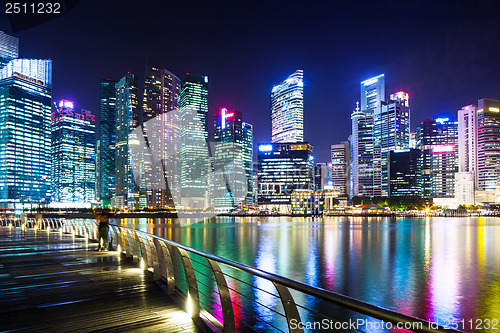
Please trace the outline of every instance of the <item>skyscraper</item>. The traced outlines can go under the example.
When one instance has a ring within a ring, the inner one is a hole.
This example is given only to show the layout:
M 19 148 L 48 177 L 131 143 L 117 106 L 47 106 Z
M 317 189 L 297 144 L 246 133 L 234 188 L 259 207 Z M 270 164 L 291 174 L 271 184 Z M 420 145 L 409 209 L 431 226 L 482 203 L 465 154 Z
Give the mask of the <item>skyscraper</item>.
M 313 147 L 308 143 L 303 142 L 299 143 L 284 143 L 260 144 L 258 150 L 258 181 L 259 185 L 258 196 L 258 204 L 271 209 L 278 209 L 281 211 L 287 211 L 290 207 L 291 194 L 295 190 L 313 190 L 314 184 L 314 166 Z
M 243 122 L 242 126 L 243 130 L 243 156 L 245 172 L 246 181 L 247 185 L 246 186 L 247 192 L 245 200 L 245 204 L 250 205 L 254 204 L 253 193 L 254 190 L 253 177 L 253 127 L 250 123 Z
M 138 106 L 138 95 L 137 80 L 134 74 L 129 73 L 120 80 L 116 85 L 116 112 L 117 116 L 116 121 L 116 150 L 115 197 L 114 204 L 118 207 L 127 207 L 131 209 L 143 208 L 146 204 L 145 199 L 145 189 L 143 173 L 143 154 L 140 145 L 140 139 L 136 133 L 132 131 L 141 125 L 141 117 Z
M 478 189 L 478 183 L 477 168 L 478 164 L 477 155 L 477 106 L 472 104 L 463 107 L 458 112 L 458 146 L 459 168 L 459 173 L 467 172 L 472 173 L 474 184 L 474 188 Z M 468 177 L 464 176 L 461 178 L 464 179 Z
M 449 198 L 454 196 L 454 184 L 455 174 L 458 170 L 457 139 L 457 130 L 458 124 L 449 120 L 449 118 L 438 118 L 434 120 L 427 119 L 421 124 L 417 126 L 415 134 L 416 140 L 416 148 L 421 149 L 421 155 L 419 159 L 419 168 L 420 172 L 419 185 L 422 191 L 422 196 L 427 197 L 434 197 Z
M 340 197 L 349 197 L 349 184 L 350 176 L 349 178 L 350 160 L 349 162 L 350 153 L 349 151 L 350 145 L 348 141 L 343 142 L 338 144 L 331 145 L 331 177 L 333 190 L 338 193 Z
M 14 59 L 18 58 L 19 48 L 19 42 L 17 38 L 6 34 L 0 30 L 0 69 L 4 67 L 8 62 Z
M 180 96 L 180 80 L 172 73 L 164 68 L 151 57 L 149 57 L 146 66 L 143 100 L 143 119 L 145 140 L 147 147 L 144 153 L 144 166 L 147 201 L 147 206 L 158 208 L 169 206 L 174 207 L 174 197 L 180 189 L 180 163 L 178 159 L 180 138 L 179 118 Z
M 89 206 L 95 200 L 96 178 L 95 124 L 95 116 L 84 110 L 80 111 L 75 111 L 73 102 L 66 100 L 61 100 L 58 104 L 56 111 L 52 113 L 52 128 L 51 132 L 52 144 L 52 202 L 77 203 L 87 203 Z
M 183 206 L 194 208 L 205 208 L 207 191 L 208 152 L 207 143 L 208 136 L 207 125 L 208 101 L 208 76 L 201 76 L 187 75 L 182 81 L 181 85 L 180 104 L 180 116 L 181 146 L 180 150 L 181 168 L 181 193 L 182 197 L 181 202 Z
M 494 191 L 500 188 L 500 101 L 491 99 L 483 98 L 478 101 L 477 116 L 477 157 L 478 165 L 477 169 L 478 181 L 478 190 L 483 191 Z
M 373 110 L 376 108 L 381 106 L 381 102 L 385 101 L 385 74 L 381 74 L 377 76 L 366 80 L 361 82 L 361 111 L 369 110 Z
M 388 166 L 389 160 L 389 152 L 408 148 L 410 144 L 410 120 L 409 97 L 407 93 L 401 91 L 390 95 L 389 101 L 385 102 L 381 102 L 381 107 L 374 108 L 374 156 L 373 161 L 374 165 L 380 166 L 381 174 L 382 196 L 389 196 L 389 186 L 388 182 L 389 176 Z
M 407 148 L 407 149 L 391 151 L 389 153 L 389 188 L 388 192 L 390 197 L 396 197 L 401 196 L 406 197 L 421 196 L 421 190 L 418 183 L 418 179 L 420 174 L 419 165 L 419 160 L 421 152 L 419 149 L 413 149 Z
M 352 128 L 350 156 L 351 162 L 351 190 L 352 196 L 381 196 L 381 166 L 374 164 L 374 136 L 373 132 L 374 120 L 373 110 L 361 111 L 358 105 L 351 115 Z
M 214 207 L 229 209 L 238 205 L 244 204 L 248 193 L 247 182 L 248 182 L 245 168 L 244 153 L 243 151 L 244 139 L 242 116 L 241 112 L 235 110 L 231 111 L 226 108 L 222 108 L 218 113 L 215 121 L 214 142 L 213 165 L 215 178 L 214 185 Z
M 272 143 L 299 142 L 303 141 L 303 70 L 297 70 L 292 74 L 283 82 L 273 87 L 271 95 L 271 109 L 272 131 Z
M 100 130 L 97 148 L 97 163 L 96 192 L 97 199 L 103 206 L 109 206 L 115 192 L 115 168 L 116 122 L 116 84 L 119 82 L 112 80 L 102 80 L 100 83 Z
M 12 207 L 16 204 L 48 203 L 50 195 L 50 127 L 52 80 L 52 65 L 51 60 L 19 59 L 14 59 L 0 70 L 0 206 L 5 207 Z

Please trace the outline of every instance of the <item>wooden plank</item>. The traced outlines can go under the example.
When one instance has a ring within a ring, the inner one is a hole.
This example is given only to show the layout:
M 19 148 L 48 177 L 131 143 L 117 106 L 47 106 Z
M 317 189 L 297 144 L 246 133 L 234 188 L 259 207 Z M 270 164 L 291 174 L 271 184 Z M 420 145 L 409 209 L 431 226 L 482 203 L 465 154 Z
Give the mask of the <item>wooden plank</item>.
M 93 250 L 97 245 L 71 236 L 39 231 L 0 227 L 0 330 L 20 332 L 169 332 L 202 332 L 168 294 L 161 289 L 149 274 L 145 274 L 135 265 L 129 261 L 119 257 L 116 252 L 98 252 Z

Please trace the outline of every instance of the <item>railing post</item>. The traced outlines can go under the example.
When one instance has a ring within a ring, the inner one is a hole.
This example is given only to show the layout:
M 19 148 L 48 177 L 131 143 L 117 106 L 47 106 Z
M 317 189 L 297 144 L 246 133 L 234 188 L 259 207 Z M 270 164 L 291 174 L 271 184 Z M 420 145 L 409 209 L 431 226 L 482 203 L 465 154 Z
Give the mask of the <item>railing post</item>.
M 174 273 L 172 260 L 170 252 L 167 247 L 165 243 L 155 238 L 154 240 L 158 254 L 158 256 L 160 275 L 164 277 L 167 283 L 167 290 L 168 294 L 175 294 L 175 277 Z
M 230 333 L 235 332 L 235 321 L 231 298 L 228 287 L 227 282 L 223 273 L 218 263 L 211 259 L 206 258 L 210 265 L 214 274 L 219 292 L 220 300 L 222 309 L 223 321 L 224 333 Z
M 289 330 L 289 332 L 296 333 L 301 333 L 304 331 L 298 327 L 299 326 L 295 324 L 293 328 L 291 324 L 292 319 L 296 323 L 301 323 L 300 317 L 296 305 L 292 296 L 288 288 L 280 284 L 273 282 L 274 285 L 280 297 L 284 310 Z
M 198 318 L 200 313 L 200 308 L 199 293 L 194 269 L 188 253 L 183 249 L 175 247 L 180 254 L 185 274 L 187 286 L 188 294 L 188 307 L 191 306 L 191 309 L 188 308 L 188 312 L 190 312 L 192 318 Z
M 145 242 L 143 235 L 139 234 L 138 232 L 134 232 L 135 236 L 136 239 L 138 244 L 138 248 L 140 248 L 140 253 L 141 251 L 140 258 L 141 256 L 140 260 L 144 263 L 144 270 L 147 270 L 148 268 L 148 264 L 149 258 L 148 260 L 148 255 Z

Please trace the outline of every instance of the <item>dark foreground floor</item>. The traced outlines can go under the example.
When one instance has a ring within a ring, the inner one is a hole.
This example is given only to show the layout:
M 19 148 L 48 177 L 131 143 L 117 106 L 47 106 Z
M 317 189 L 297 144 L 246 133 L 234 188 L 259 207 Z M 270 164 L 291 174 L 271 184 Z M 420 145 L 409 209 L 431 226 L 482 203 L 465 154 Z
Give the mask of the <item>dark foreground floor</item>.
M 24 231 L 14 228 L 0 227 L 0 332 L 7 332 L 200 332 L 189 317 L 148 275 L 143 274 L 137 266 L 119 258 L 116 252 L 99 252 L 91 250 L 97 246 L 80 239 L 73 240 L 73 236 L 29 230 Z

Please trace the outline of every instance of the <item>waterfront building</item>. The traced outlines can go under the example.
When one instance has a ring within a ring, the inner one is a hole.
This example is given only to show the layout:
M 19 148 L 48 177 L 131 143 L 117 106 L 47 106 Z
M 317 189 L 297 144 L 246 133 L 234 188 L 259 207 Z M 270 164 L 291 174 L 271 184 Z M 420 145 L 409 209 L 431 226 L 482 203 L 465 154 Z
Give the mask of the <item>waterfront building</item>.
M 253 205 L 255 201 L 254 200 L 254 182 L 253 177 L 254 173 L 253 162 L 253 125 L 243 122 L 242 126 L 243 132 L 243 157 L 245 172 L 247 193 L 245 199 L 245 205 Z
M 290 208 L 291 193 L 295 190 L 313 190 L 314 183 L 313 174 L 314 165 L 313 148 L 309 143 L 305 142 L 299 143 L 273 143 L 259 144 L 258 149 L 258 181 L 259 185 L 258 194 L 258 204 L 266 209 L 278 210 L 284 212 L 288 212 Z
M 474 172 L 457 172 L 455 175 L 455 200 L 458 205 L 475 205 L 475 199 Z
M 41 204 L 48 204 L 50 197 L 50 169 L 51 159 L 50 155 L 51 137 L 50 125 L 51 113 L 52 75 L 52 60 L 20 59 L 13 59 L 0 70 L 0 206 L 4 208 L 17 208 L 24 205 Z
M 331 185 L 333 190 L 339 193 L 339 197 L 349 197 L 350 167 L 350 146 L 349 141 L 345 141 L 338 144 L 331 145 L 331 179 L 332 183 Z
M 318 191 L 323 190 L 327 187 L 332 185 L 331 172 L 331 163 L 321 162 L 322 163 L 317 163 L 314 167 L 314 189 Z
M 477 114 L 477 165 L 478 187 L 478 191 L 489 191 L 493 192 L 500 187 L 500 101 L 492 99 L 483 98 L 478 101 Z
M 410 144 L 410 121 L 409 94 L 401 91 L 390 95 L 389 102 L 381 102 L 381 107 L 374 108 L 374 164 L 381 167 L 376 170 L 380 169 L 381 173 L 382 191 L 381 196 L 389 196 L 389 153 L 391 151 L 402 150 L 408 148 Z
M 17 59 L 19 55 L 19 42 L 18 38 L 6 34 L 2 31 L 0 31 L 0 69 L 4 67 L 9 62 L 14 59 Z
M 207 164 L 208 153 L 207 142 L 208 137 L 207 124 L 208 102 L 208 76 L 200 76 L 188 75 L 181 81 L 180 108 L 180 129 L 181 133 L 180 137 L 181 143 L 180 149 L 181 171 L 180 175 L 181 189 L 181 202 L 184 207 L 202 209 L 206 207 L 207 185 L 207 175 L 208 171 Z
M 351 192 L 353 197 L 358 196 L 381 196 L 381 165 L 375 164 L 374 156 L 376 153 L 374 149 L 374 138 L 373 134 L 374 118 L 373 110 L 360 111 L 359 102 L 351 115 L 352 128 L 350 156 L 352 161 L 351 166 Z
M 95 116 L 84 110 L 75 110 L 73 101 L 60 100 L 56 109 L 52 114 L 51 128 L 52 156 L 52 204 L 62 204 L 68 207 L 82 207 L 83 203 L 88 209 L 95 200 L 96 178 L 96 165 Z
M 389 168 L 388 164 L 390 151 L 405 149 L 410 146 L 410 121 L 409 94 L 402 91 L 391 94 L 389 100 L 385 100 L 385 76 L 382 74 L 361 82 L 361 108 L 357 107 L 351 115 L 352 124 L 351 147 L 352 174 L 351 191 L 353 196 L 389 196 Z
M 458 155 L 457 151 L 458 139 L 458 123 L 449 120 L 449 118 L 438 118 L 434 120 L 427 119 L 416 128 L 416 147 L 422 151 L 419 163 L 419 167 L 421 175 L 419 181 L 419 187 L 421 188 L 423 197 L 446 198 L 454 197 L 455 193 L 454 187 L 455 179 L 455 173 L 458 172 Z
M 291 195 L 291 211 L 293 215 L 316 215 L 324 213 L 325 199 L 325 192 L 320 190 L 294 190 Z
M 459 172 L 470 172 L 473 174 L 474 184 L 474 188 L 478 189 L 478 180 L 477 169 L 478 165 L 477 154 L 477 106 L 472 104 L 463 107 L 458 112 L 458 148 L 459 168 Z
M 418 179 L 420 174 L 419 166 L 418 162 L 420 157 L 421 151 L 417 149 L 406 148 L 408 149 L 389 151 L 389 196 L 392 197 L 405 196 L 403 197 L 417 196 L 421 196 L 421 190 L 418 183 Z
M 138 105 L 138 89 L 136 75 L 129 73 L 116 84 L 116 151 L 115 195 L 114 205 L 117 207 L 126 207 L 130 209 L 138 209 L 146 206 L 145 187 L 143 173 L 143 150 L 140 145 L 140 139 L 135 129 L 141 127 L 141 116 Z
M 292 74 L 283 82 L 273 87 L 271 97 L 272 143 L 303 142 L 303 70 L 297 70 Z
M 96 197 L 102 206 L 107 207 L 111 205 L 111 201 L 115 193 L 115 168 L 116 122 L 116 85 L 118 81 L 106 79 L 100 81 L 100 131 L 97 146 L 97 158 Z
M 180 195 L 180 162 L 179 158 L 180 140 L 180 122 L 179 115 L 181 82 L 177 76 L 164 68 L 151 57 L 149 57 L 146 64 L 145 78 L 143 96 L 143 111 L 142 115 L 144 140 L 146 147 L 144 151 L 144 172 L 146 191 L 147 207 L 154 208 L 174 207 L 174 203 Z
M 213 170 L 214 178 L 213 184 L 214 188 L 214 208 L 222 210 L 229 210 L 237 206 L 244 204 L 248 194 L 247 181 L 243 149 L 244 140 L 243 135 L 243 130 L 242 113 L 236 110 L 229 110 L 223 107 L 216 116 L 214 136 Z

